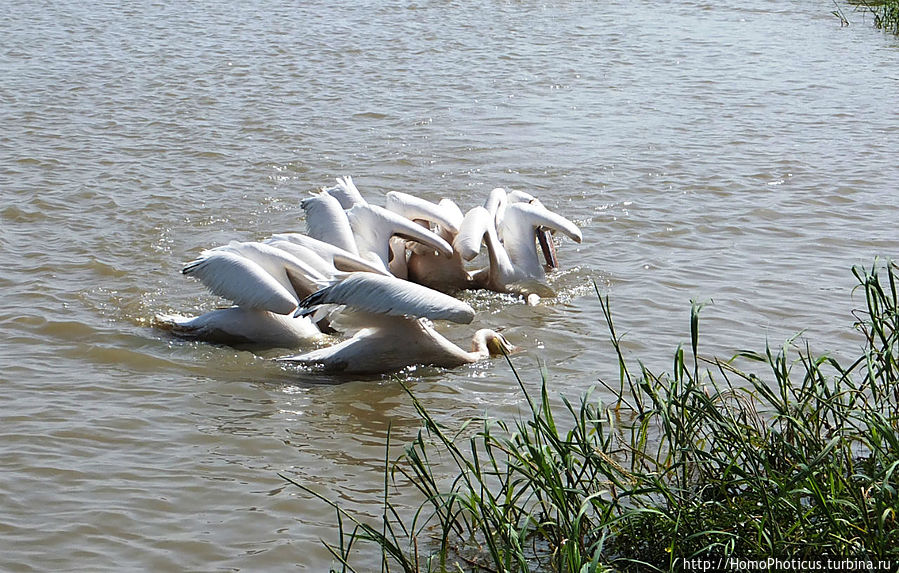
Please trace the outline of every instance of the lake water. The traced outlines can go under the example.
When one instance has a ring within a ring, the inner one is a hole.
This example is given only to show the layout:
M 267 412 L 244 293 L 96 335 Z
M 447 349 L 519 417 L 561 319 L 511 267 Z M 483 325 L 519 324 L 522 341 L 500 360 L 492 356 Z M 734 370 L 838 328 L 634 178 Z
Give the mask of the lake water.
M 664 371 L 677 344 L 689 342 L 690 300 L 709 301 L 702 325 L 705 354 L 722 356 L 781 342 L 803 329 L 814 351 L 853 354 L 859 345 L 850 311 L 862 305 L 849 268 L 899 253 L 899 40 L 874 30 L 868 17 L 844 8 L 853 25 L 842 28 L 827 2 L 730 1 L 669 3 L 561 1 L 314 1 L 292 6 L 269 2 L 35 3 L 10 0 L 0 16 L 0 293 L 0 468 L 0 570 L 325 570 L 331 559 L 318 538 L 335 541 L 335 514 L 277 477 L 280 471 L 365 513 L 378 513 L 386 428 L 397 445 L 414 437 L 418 425 L 409 398 L 390 376 L 327 385 L 271 363 L 274 355 L 173 340 L 148 325 L 157 312 L 201 312 L 221 302 L 178 270 L 205 247 L 303 228 L 300 198 L 348 173 L 375 204 L 391 189 L 455 201 L 468 210 L 496 186 L 524 189 L 581 226 L 585 241 L 558 244 L 563 269 L 552 281 L 560 296 L 532 309 L 495 294 L 467 294 L 479 314 L 472 325 L 440 327 L 462 345 L 476 327 L 503 327 L 508 339 L 526 350 L 512 359 L 530 387 L 539 386 L 538 361 L 546 361 L 551 392 L 577 396 L 600 378 L 615 383 L 617 370 L 592 282 L 608 295 L 629 355 Z M 424 367 L 402 376 L 426 406 L 449 422 L 480 414 L 514 417 L 524 402 L 504 359 L 446 371 Z

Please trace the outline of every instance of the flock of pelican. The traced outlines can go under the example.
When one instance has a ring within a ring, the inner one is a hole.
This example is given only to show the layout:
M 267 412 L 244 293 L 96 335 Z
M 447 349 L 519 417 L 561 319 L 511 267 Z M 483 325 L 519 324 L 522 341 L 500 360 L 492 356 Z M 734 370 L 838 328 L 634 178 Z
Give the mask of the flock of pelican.
M 349 176 L 302 201 L 307 232 L 276 234 L 262 241 L 237 242 L 205 250 L 181 272 L 199 280 L 214 294 L 232 301 L 234 305 L 193 317 L 169 314 L 156 316 L 158 325 L 181 337 L 216 343 L 292 348 L 333 339 L 329 335 L 349 336 L 341 342 L 278 360 L 329 372 L 374 373 L 393 371 L 415 364 L 454 367 L 515 349 L 500 333 L 484 328 L 474 333 L 470 353 L 438 334 L 430 321 L 445 320 L 466 324 L 474 319 L 473 307 L 450 295 L 467 288 L 519 294 L 531 305 L 552 293 L 546 283 L 546 270 L 559 267 L 551 234 L 559 231 L 579 243 L 583 235 L 573 222 L 545 208 L 538 199 L 524 192 L 493 189 L 484 204 L 465 213 L 449 198 L 434 203 L 402 192 L 387 192 L 384 208 L 367 202 Z M 483 268 L 469 271 L 465 265 L 478 256 L 485 247 L 489 264 Z M 538 259 L 538 244 L 547 265 Z

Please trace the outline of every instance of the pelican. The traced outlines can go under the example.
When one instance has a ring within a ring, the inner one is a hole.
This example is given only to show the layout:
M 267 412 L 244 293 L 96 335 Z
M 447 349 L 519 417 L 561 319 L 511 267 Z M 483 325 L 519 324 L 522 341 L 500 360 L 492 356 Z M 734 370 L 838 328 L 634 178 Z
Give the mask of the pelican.
M 321 305 L 344 305 L 352 316 L 351 320 L 364 327 L 349 339 L 329 347 L 278 359 L 284 362 L 303 365 L 331 372 L 354 373 L 379 373 L 395 371 L 414 364 L 430 365 L 451 368 L 515 350 L 500 333 L 487 329 L 477 330 L 472 339 L 472 351 L 466 351 L 451 342 L 437 332 L 429 321 L 441 319 L 467 324 L 473 319 L 474 311 L 467 303 L 420 285 L 392 277 L 365 273 L 352 273 L 302 300 L 300 304 L 302 309 L 314 309 Z
M 444 198 L 437 204 L 406 193 L 391 191 L 386 194 L 386 208 L 410 220 L 435 224 L 439 230 L 438 234 L 447 240 L 451 240 L 458 232 L 463 219 L 463 215 L 460 209 L 453 201 Z
M 527 295 L 552 296 L 552 291 L 545 283 L 546 272 L 537 255 L 536 244 L 540 244 L 548 266 L 555 269 L 558 265 L 550 232 L 560 231 L 579 243 L 583 238 L 577 226 L 567 219 L 545 208 L 538 200 L 523 192 L 506 193 L 503 189 L 494 189 L 483 207 L 475 207 L 465 215 L 458 234 L 454 240 L 454 249 L 462 259 L 470 261 L 477 256 L 482 242 L 486 244 L 490 266 L 472 274 L 472 288 L 484 288 L 498 292 L 509 292 Z
M 405 266 L 406 276 L 409 280 L 443 292 L 453 292 L 469 288 L 472 280 L 459 253 L 454 249 L 452 255 L 448 258 L 423 245 L 411 245 Z M 458 234 L 464 217 L 460 209 L 453 201 L 443 198 L 438 204 L 404 193 L 394 191 L 387 193 L 386 208 L 416 222 L 428 228 L 433 227 L 436 234 L 449 243 L 453 242 Z M 401 245 L 405 250 L 405 242 Z
M 264 310 L 237 306 L 220 308 L 195 317 L 188 317 L 178 314 L 158 314 L 155 318 L 155 326 L 170 332 L 177 337 L 225 345 L 249 345 L 270 348 L 291 348 L 310 343 L 324 336 L 320 329 L 309 317 L 301 316 L 283 315 Z
M 302 200 L 301 205 L 306 215 L 306 234 L 310 237 L 333 245 L 353 254 L 358 254 L 355 238 L 345 211 L 338 199 L 327 193 L 323 193 Z
M 370 204 L 364 199 L 350 176 L 337 179 L 338 185 L 302 202 L 306 215 L 307 235 L 340 247 L 346 251 L 359 254 L 381 268 L 401 278 L 406 278 L 406 264 L 405 241 L 414 241 L 422 244 L 423 249 L 437 252 L 444 257 L 452 257 L 452 248 L 447 241 L 426 228 L 412 223 L 409 219 L 382 207 Z
M 351 176 L 345 176 L 337 179 L 337 186 L 330 188 L 324 190 L 324 193 L 331 195 L 338 200 L 343 209 L 348 210 L 357 204 L 366 204 L 365 200 L 354 183 Z
M 507 206 L 498 231 L 510 259 L 520 275 L 541 281 L 545 280 L 545 271 L 537 256 L 536 246 L 539 241 L 549 266 L 554 268 L 558 267 L 555 257 L 555 252 L 550 235 L 550 231 L 560 231 L 579 244 L 582 240 L 582 234 L 578 227 L 568 219 L 545 208 L 538 200 L 528 202 L 516 202 Z
M 382 207 L 365 203 L 358 203 L 346 212 L 355 238 L 359 255 L 375 263 L 379 263 L 387 270 L 391 257 L 391 249 L 390 240 L 395 236 L 420 243 L 438 252 L 445 257 L 452 257 L 453 250 L 448 242 L 429 230 L 405 218 Z
M 338 271 L 344 271 L 348 272 L 359 271 L 372 272 L 378 274 L 387 274 L 382 265 L 370 262 L 357 255 L 344 250 L 332 244 L 308 236 L 300 233 L 282 233 L 273 235 L 263 242 L 285 250 L 297 257 L 313 265 L 316 260 L 322 261 L 325 266 L 322 270 L 325 275 L 332 276 Z
M 287 251 L 266 243 L 235 241 L 227 245 L 203 251 L 197 259 L 185 265 L 181 273 L 199 279 L 212 293 L 231 300 L 235 306 L 211 311 L 196 317 L 187 317 L 175 314 L 156 315 L 157 325 L 181 337 L 226 344 L 254 344 L 276 347 L 293 347 L 321 336 L 321 331 L 308 316 L 293 316 L 300 301 L 320 288 L 331 277 L 317 269 L 324 261 L 309 264 Z

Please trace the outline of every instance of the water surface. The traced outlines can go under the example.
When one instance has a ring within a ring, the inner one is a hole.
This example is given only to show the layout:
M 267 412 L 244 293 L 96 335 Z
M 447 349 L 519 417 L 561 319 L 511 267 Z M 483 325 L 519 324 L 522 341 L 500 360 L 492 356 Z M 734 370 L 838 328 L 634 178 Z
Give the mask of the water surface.
M 527 190 L 583 228 L 583 244 L 559 243 L 564 270 L 552 280 L 560 297 L 534 310 L 495 295 L 467 295 L 480 314 L 472 325 L 441 327 L 462 345 L 476 327 L 504 327 L 508 339 L 526 349 L 513 360 L 533 388 L 539 383 L 538 360 L 547 362 L 552 391 L 577 395 L 601 378 L 614 382 L 617 371 L 592 283 L 609 296 L 629 354 L 663 371 L 677 343 L 688 342 L 690 300 L 708 301 L 702 326 L 707 354 L 729 355 L 739 348 L 763 349 L 803 330 L 816 351 L 851 354 L 860 345 L 852 324 L 851 266 L 897 254 L 899 41 L 874 30 L 857 14 L 845 29 L 822 2 L 686 2 L 664 7 L 627 2 L 425 2 L 200 3 L 129 6 L 59 2 L 39 6 L 13 1 L 0 17 L 0 254 L 0 338 L 2 568 L 12 570 L 204 570 L 325 569 L 331 561 L 318 538 L 334 540 L 334 514 L 277 477 L 282 471 L 363 511 L 377 514 L 384 438 L 390 424 L 396 443 L 412 438 L 418 427 L 408 396 L 390 377 L 325 384 L 269 362 L 272 354 L 175 341 L 149 327 L 148 319 L 161 312 L 200 312 L 221 303 L 177 271 L 203 248 L 303 228 L 301 198 L 348 173 L 373 202 L 394 189 L 474 207 L 496 185 Z M 496 360 L 448 371 L 425 367 L 404 375 L 406 382 L 442 420 L 482 414 L 513 416 L 524 404 L 506 363 Z

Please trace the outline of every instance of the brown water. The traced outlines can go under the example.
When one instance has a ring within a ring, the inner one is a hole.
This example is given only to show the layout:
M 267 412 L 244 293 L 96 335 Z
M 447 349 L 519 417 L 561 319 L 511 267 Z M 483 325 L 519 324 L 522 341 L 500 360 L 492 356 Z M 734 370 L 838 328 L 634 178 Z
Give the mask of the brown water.
M 852 332 L 851 266 L 899 254 L 899 107 L 899 40 L 879 34 L 858 14 L 842 29 L 827 3 L 768 1 L 654 4 L 627 2 L 314 2 L 288 7 L 275 3 L 156 3 L 146 7 L 61 2 L 38 5 L 12 0 L 0 14 L 0 290 L 0 405 L 0 569 L 15 570 L 325 570 L 331 560 L 318 538 L 334 540 L 334 513 L 283 483 L 282 471 L 363 511 L 377 514 L 384 440 L 389 423 L 399 444 L 418 429 L 409 398 L 389 377 L 326 385 L 270 363 L 271 355 L 171 340 L 146 325 L 155 313 L 204 311 L 219 302 L 177 271 L 204 247 L 303 228 L 299 202 L 308 192 L 348 173 L 375 203 L 388 189 L 453 199 L 467 210 L 497 185 L 527 190 L 583 227 L 584 244 L 561 241 L 559 256 L 566 268 L 553 282 L 561 297 L 535 310 L 494 295 L 469 295 L 479 314 L 473 325 L 443 328 L 460 343 L 476 328 L 505 326 L 507 338 L 527 350 L 513 359 L 531 386 L 539 384 L 538 359 L 547 361 L 552 391 L 576 396 L 601 377 L 614 382 L 616 371 L 591 280 L 609 295 L 629 352 L 663 370 L 676 345 L 688 341 L 690 299 L 709 301 L 703 325 L 707 353 L 728 355 L 739 348 L 760 349 L 804 329 L 815 350 L 852 353 L 858 343 Z M 513 415 L 524 404 L 506 363 L 496 360 L 448 371 L 420 369 L 404 376 L 410 387 L 444 420 L 480 414 Z

